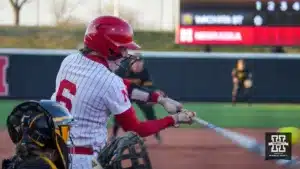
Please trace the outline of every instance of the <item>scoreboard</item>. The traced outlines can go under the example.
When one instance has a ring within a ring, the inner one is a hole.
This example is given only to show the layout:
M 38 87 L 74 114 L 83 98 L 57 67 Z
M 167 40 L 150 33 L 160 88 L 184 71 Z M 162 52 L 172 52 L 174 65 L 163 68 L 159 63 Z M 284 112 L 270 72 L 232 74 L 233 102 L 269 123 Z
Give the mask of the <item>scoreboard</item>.
M 180 23 L 176 31 L 176 44 L 186 44 L 195 45 L 199 44 L 224 45 L 242 45 L 265 46 L 273 46 L 277 45 L 286 46 L 295 46 L 300 45 L 300 0 L 180 0 Z

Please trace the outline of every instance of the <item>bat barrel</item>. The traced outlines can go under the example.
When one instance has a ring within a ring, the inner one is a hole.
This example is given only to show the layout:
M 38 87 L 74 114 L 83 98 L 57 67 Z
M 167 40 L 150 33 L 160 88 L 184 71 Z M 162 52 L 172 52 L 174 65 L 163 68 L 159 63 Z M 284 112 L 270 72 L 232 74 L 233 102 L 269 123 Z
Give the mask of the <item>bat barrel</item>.
M 241 147 L 246 149 L 259 155 L 264 157 L 265 155 L 265 146 L 261 144 L 259 144 L 255 138 L 250 137 L 228 130 L 221 128 L 206 121 L 196 117 L 195 118 L 194 116 L 193 121 L 208 128 L 212 129 L 217 133 L 230 140 Z M 276 160 L 276 164 L 290 169 L 295 167 L 300 168 L 300 161 L 298 161 L 298 157 L 292 157 L 292 160 Z

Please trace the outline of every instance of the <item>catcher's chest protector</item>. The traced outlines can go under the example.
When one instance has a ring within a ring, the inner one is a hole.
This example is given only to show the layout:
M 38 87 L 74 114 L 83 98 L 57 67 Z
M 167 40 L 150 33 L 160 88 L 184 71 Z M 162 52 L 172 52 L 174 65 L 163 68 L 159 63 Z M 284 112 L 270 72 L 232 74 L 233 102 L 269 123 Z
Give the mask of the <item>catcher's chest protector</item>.
M 129 132 L 124 136 L 117 138 L 103 148 L 99 154 L 98 160 L 101 165 L 102 165 L 104 169 L 152 169 L 151 163 L 148 154 L 147 149 L 142 139 L 137 135 L 135 133 Z
M 27 158 L 22 160 L 16 156 L 15 156 L 11 159 L 6 160 L 6 162 L 2 161 L 7 164 L 2 164 L 2 168 L 5 169 L 57 169 L 57 168 L 53 162 L 52 162 L 48 159 L 45 160 L 43 157 L 34 156 L 32 157 L 27 157 Z

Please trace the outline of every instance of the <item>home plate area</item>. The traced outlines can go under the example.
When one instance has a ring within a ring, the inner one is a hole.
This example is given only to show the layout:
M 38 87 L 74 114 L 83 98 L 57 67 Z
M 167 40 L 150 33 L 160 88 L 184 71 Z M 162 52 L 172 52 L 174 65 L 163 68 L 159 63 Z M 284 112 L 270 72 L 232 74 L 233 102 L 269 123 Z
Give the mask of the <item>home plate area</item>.
M 170 128 L 172 129 L 167 129 L 161 132 L 162 140 L 162 144 L 158 144 L 153 136 L 147 137 L 145 142 L 148 148 L 153 168 L 154 169 L 227 169 L 254 169 L 252 168 L 261 169 L 282 169 L 272 161 L 265 161 L 264 158 L 249 152 L 233 144 L 228 140 L 208 129 Z M 14 147 L 9 138 L 6 131 L 1 131 L 0 148 L 0 160 L 13 154 L 14 150 Z M 270 131 L 275 131 L 271 129 L 235 129 L 233 130 L 256 138 L 263 143 L 264 141 L 264 133 Z M 300 146 L 298 145 L 293 147 L 293 156 L 300 156 Z

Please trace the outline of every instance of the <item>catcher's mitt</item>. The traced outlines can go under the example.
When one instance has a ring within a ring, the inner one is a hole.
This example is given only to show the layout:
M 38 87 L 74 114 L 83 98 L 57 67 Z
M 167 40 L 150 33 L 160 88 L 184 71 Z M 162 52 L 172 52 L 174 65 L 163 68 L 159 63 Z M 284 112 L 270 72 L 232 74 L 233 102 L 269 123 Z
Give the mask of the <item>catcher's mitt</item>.
M 136 134 L 131 132 L 127 132 L 126 135 L 117 138 L 110 143 L 105 146 L 100 152 L 99 154 L 98 161 L 104 169 L 152 169 L 151 163 L 148 154 L 146 147 L 143 140 Z

